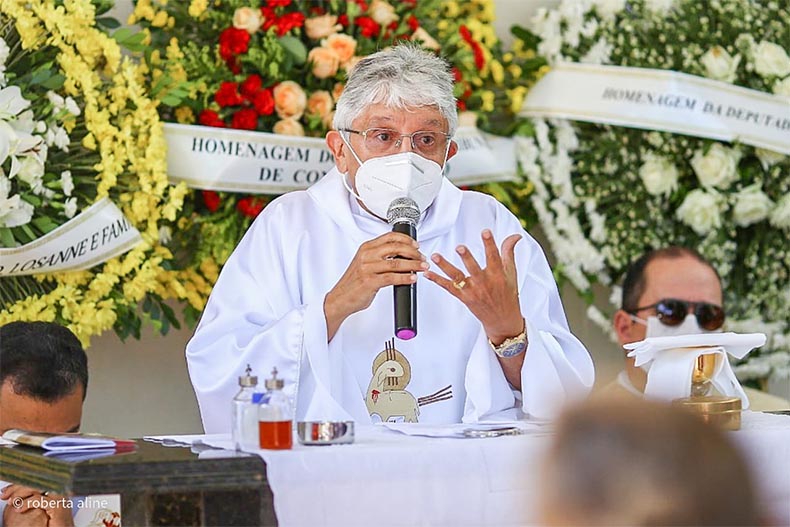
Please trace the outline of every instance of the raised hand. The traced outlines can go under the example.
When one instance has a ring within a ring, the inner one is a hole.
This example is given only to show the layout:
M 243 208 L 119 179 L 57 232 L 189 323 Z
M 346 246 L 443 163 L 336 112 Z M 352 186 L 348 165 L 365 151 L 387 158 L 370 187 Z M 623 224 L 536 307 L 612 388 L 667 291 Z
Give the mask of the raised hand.
M 405 234 L 390 232 L 368 241 L 361 245 L 349 266 L 341 278 L 325 297 L 324 310 L 327 322 L 327 338 L 330 342 L 343 321 L 353 313 L 366 309 L 371 303 L 378 290 L 385 286 L 409 284 L 414 283 L 417 278 L 416 272 L 422 272 L 429 267 L 425 257 L 419 252 L 417 242 Z
M 431 259 L 444 273 L 446 277 L 430 271 L 425 271 L 424 276 L 441 287 L 464 303 L 476 318 L 481 322 L 490 341 L 495 345 L 502 343 L 505 339 L 516 336 L 524 330 L 524 323 L 519 304 L 517 274 L 514 251 L 516 245 L 521 238 L 520 234 L 509 235 L 503 242 L 500 253 L 490 230 L 486 229 L 482 233 L 486 259 L 485 268 L 481 268 L 466 246 L 460 244 L 456 249 L 466 268 L 466 273 L 457 268 L 438 253 L 432 255 Z

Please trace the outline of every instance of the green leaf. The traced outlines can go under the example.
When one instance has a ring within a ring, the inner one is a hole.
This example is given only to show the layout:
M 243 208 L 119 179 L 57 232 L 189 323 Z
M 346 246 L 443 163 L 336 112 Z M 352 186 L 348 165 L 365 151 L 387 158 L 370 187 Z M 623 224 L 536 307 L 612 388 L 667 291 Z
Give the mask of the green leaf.
M 0 227 L 0 242 L 4 248 L 10 248 L 15 246 L 16 244 L 13 234 L 10 228 L 4 227 Z
M 278 40 L 283 49 L 291 56 L 296 64 L 305 64 L 307 57 L 307 50 L 302 42 L 298 39 L 292 36 L 287 35 L 282 37 Z
M 44 216 L 35 218 L 30 222 L 37 228 L 45 233 L 49 232 L 53 230 L 59 226 L 48 217 L 42 217 Z
M 56 90 L 60 88 L 64 85 L 65 81 L 65 76 L 59 74 L 55 74 L 45 81 L 41 83 L 41 86 L 51 90 Z
M 114 18 L 110 17 L 102 17 L 96 19 L 96 23 L 108 29 L 115 29 L 121 26 L 120 22 Z

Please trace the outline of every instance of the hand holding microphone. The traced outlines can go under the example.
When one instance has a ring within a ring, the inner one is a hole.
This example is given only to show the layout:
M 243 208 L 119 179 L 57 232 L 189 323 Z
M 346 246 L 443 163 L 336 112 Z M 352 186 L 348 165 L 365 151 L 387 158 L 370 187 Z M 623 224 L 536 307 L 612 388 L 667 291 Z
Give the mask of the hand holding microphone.
M 352 314 L 368 308 L 379 289 L 393 285 L 404 285 L 408 287 L 417 280 L 417 272 L 425 271 L 429 266 L 424 256 L 419 252 L 417 242 L 407 234 L 401 232 L 393 231 L 363 243 L 360 247 L 343 275 L 337 283 L 327 294 L 324 301 L 324 311 L 327 323 L 327 340 L 331 341 L 343 321 Z

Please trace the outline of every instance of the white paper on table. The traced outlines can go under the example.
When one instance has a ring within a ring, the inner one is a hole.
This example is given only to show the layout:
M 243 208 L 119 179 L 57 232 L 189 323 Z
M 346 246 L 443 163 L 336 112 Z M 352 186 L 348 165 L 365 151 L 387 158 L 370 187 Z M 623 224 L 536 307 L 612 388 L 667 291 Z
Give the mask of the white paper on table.
M 474 423 L 458 423 L 442 425 L 415 423 L 393 423 L 389 422 L 376 424 L 389 430 L 411 436 L 446 438 L 465 438 L 464 431 L 471 430 L 488 431 L 493 429 L 508 428 L 518 428 L 522 434 L 539 433 L 548 433 L 550 429 L 548 421 L 487 421 Z

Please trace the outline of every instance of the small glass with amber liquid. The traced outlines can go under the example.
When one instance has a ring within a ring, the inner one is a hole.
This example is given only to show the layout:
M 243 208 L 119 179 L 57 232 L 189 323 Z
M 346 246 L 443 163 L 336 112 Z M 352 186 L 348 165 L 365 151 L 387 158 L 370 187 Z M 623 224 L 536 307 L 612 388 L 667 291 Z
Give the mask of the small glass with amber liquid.
M 272 377 L 265 381 L 266 392 L 260 397 L 258 413 L 259 435 L 259 445 L 261 449 L 272 449 L 276 450 L 291 449 L 293 445 L 292 411 L 290 401 L 283 391 L 284 383 L 283 379 L 278 379 L 276 367 L 272 372 Z

